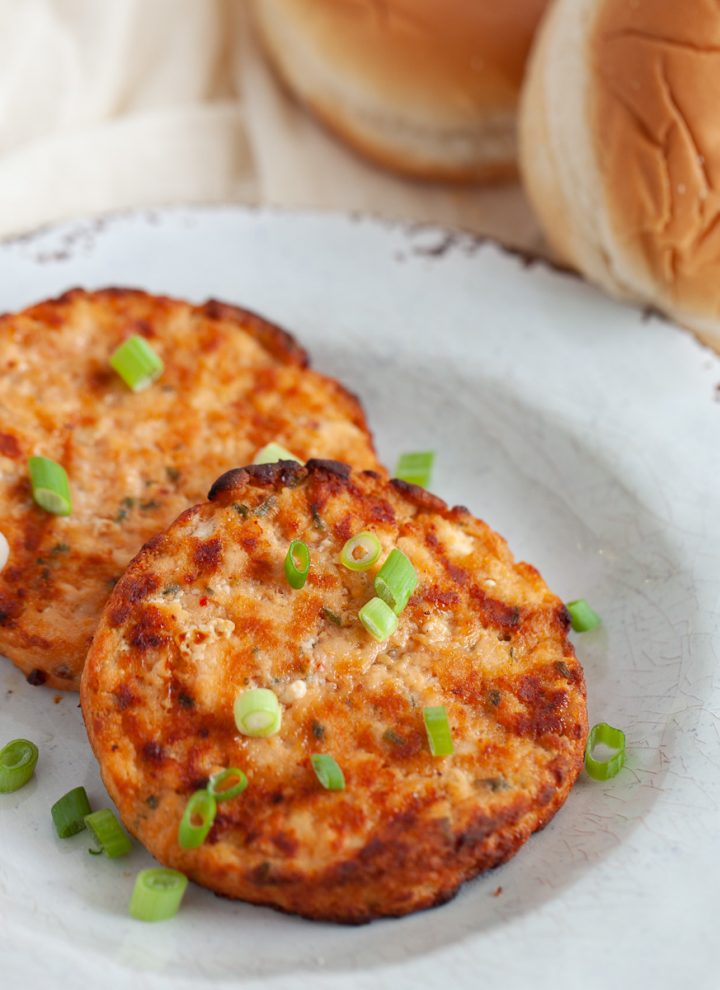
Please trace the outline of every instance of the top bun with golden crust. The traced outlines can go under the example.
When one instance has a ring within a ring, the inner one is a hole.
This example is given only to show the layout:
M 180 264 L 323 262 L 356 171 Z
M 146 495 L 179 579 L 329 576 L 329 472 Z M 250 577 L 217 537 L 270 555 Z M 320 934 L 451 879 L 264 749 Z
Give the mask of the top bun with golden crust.
M 514 175 L 516 157 L 516 109 L 527 53 L 547 0 L 383 0 L 255 0 L 255 19 L 267 52 L 289 88 L 332 129 L 360 151 L 385 166 L 424 178 L 481 181 Z
M 716 121 L 720 102 L 720 10 L 713 0 L 558 0 L 543 23 L 529 66 L 520 119 L 521 165 L 526 187 L 550 242 L 561 257 L 612 294 L 660 308 L 715 348 L 720 347 L 720 130 Z

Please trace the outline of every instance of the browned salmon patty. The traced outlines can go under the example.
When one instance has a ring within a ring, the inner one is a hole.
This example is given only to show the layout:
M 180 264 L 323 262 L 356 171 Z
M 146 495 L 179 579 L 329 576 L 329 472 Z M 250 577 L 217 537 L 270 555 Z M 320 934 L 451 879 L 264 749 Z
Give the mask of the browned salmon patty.
M 31 683 L 78 690 L 83 662 L 103 604 L 130 559 L 151 536 L 166 527 L 185 508 L 202 498 L 220 472 L 252 461 L 258 449 L 275 440 L 303 460 L 313 456 L 341 457 L 368 469 L 378 465 L 360 403 L 335 381 L 308 369 L 307 355 L 287 333 L 253 313 L 214 301 L 201 306 L 131 290 L 111 289 L 95 292 L 75 291 L 0 319 L 0 528 L 10 543 L 10 560 L 0 575 L 0 650 L 25 672 Z M 133 393 L 110 367 L 109 359 L 116 347 L 133 334 L 143 336 L 165 363 L 164 373 L 143 392 Z M 67 517 L 50 515 L 32 501 L 27 458 L 41 454 L 62 464 L 69 478 L 74 511 Z
M 131 564 L 107 604 L 85 666 L 81 697 L 87 729 L 107 787 L 127 827 L 160 861 L 221 894 L 318 919 L 354 922 L 404 914 L 448 900 L 463 881 L 506 860 L 561 807 L 582 766 L 587 726 L 584 677 L 569 640 L 567 611 L 531 565 L 515 562 L 502 538 L 463 508 L 452 508 L 420 488 L 326 461 L 311 461 L 304 467 L 290 462 L 233 470 L 216 481 L 206 502 L 185 511 L 165 533 L 151 540 Z M 420 580 L 390 639 L 378 643 L 357 619 L 360 608 L 374 595 L 374 575 L 393 546 L 406 553 Z M 220 803 L 212 829 L 199 849 L 180 848 L 177 832 L 187 801 L 212 775 L 229 766 L 244 770 L 250 783 L 241 795 Z M 237 693 L 254 688 L 270 688 L 282 703 L 281 731 L 265 739 L 240 734 L 232 710 Z M 361 531 L 373 531 L 383 547 L 376 565 L 364 572 L 349 571 L 338 558 L 347 539 Z M 445 706 L 455 753 L 439 758 L 430 754 L 422 710 Z M 310 569 L 306 585 L 295 591 L 285 578 L 284 561 L 291 540 L 303 540 L 310 549 Z M 331 754 L 344 774 L 345 790 L 324 790 L 310 765 L 313 754 Z

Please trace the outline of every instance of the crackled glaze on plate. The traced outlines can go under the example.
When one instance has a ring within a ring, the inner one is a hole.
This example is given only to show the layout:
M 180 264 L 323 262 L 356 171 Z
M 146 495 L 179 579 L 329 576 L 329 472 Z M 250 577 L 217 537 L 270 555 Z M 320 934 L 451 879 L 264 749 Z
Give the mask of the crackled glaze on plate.
M 717 986 L 714 944 L 720 882 L 720 407 L 720 360 L 675 327 L 608 300 L 570 275 L 509 255 L 494 245 L 431 227 L 389 225 L 367 219 L 224 208 L 144 212 L 68 225 L 0 245 L 0 310 L 15 309 L 73 286 L 131 285 L 199 300 L 214 295 L 258 310 L 297 333 L 321 370 L 340 377 L 363 398 L 382 458 L 392 467 L 400 450 L 434 448 L 438 453 L 433 489 L 449 501 L 464 503 L 504 535 L 516 555 L 536 563 L 552 588 L 565 598 L 586 596 L 605 620 L 601 630 L 575 639 L 587 675 L 591 721 L 608 720 L 628 732 L 628 761 L 619 778 L 599 785 L 582 777 L 559 816 L 505 867 L 468 885 L 454 902 L 434 911 L 354 930 L 322 925 L 227 901 L 192 887 L 176 920 L 147 927 L 126 917 L 133 874 L 151 860 L 141 849 L 117 863 L 87 855 L 88 838 L 54 839 L 48 806 L 71 786 L 84 783 L 96 807 L 106 801 L 74 698 L 30 687 L 8 663 L 0 664 L 0 737 L 32 737 L 42 749 L 36 778 L 26 789 L 0 799 L 0 949 L 3 985 L 74 986 L 100 978 L 105 989 L 246 986 L 345 988 L 484 986 L 554 988 Z

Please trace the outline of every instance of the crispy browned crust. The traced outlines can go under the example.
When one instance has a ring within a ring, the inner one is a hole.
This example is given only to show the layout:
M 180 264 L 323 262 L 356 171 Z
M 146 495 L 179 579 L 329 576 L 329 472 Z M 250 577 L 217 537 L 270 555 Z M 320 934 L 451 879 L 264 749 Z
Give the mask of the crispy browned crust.
M 108 288 L 90 292 L 77 288 L 15 314 L 0 315 L 0 497 L 5 507 L 1 526 L 11 548 L 9 564 L 0 574 L 0 648 L 26 675 L 30 684 L 77 690 L 82 666 L 100 610 L 113 584 L 138 548 L 186 507 L 204 496 L 210 482 L 225 468 L 248 462 L 262 445 L 276 439 L 302 458 L 326 452 L 380 470 L 361 404 L 340 383 L 310 370 L 308 356 L 287 331 L 250 311 L 212 299 L 200 306 L 130 288 Z M 147 391 L 134 396 L 107 366 L 111 351 L 132 332 L 142 334 L 162 353 L 166 368 L 161 380 Z M 27 476 L 27 458 L 38 452 L 65 465 L 74 495 L 74 512 L 70 518 L 51 517 L 33 504 Z M 219 391 L 214 397 L 213 374 Z
M 318 919 L 354 924 L 431 907 L 450 899 L 462 882 L 505 861 L 561 807 L 582 766 L 587 726 L 584 677 L 568 638 L 568 613 L 532 566 L 514 562 L 502 538 L 462 507 L 450 508 L 436 496 L 400 481 L 387 482 L 372 471 L 354 472 L 334 461 L 312 460 L 305 467 L 288 461 L 226 472 L 211 488 L 208 501 L 189 510 L 138 554 L 108 601 L 84 671 L 81 697 L 86 725 L 107 788 L 127 826 L 156 858 L 221 894 Z M 362 529 L 374 529 L 386 549 L 399 544 L 414 561 L 421 580 L 390 641 L 375 645 L 357 620 L 357 609 L 372 596 L 373 572 L 353 574 L 337 564 L 338 553 L 347 537 Z M 189 795 L 223 766 L 241 766 L 251 782 L 242 797 L 222 804 L 207 842 L 197 850 L 181 850 L 176 839 L 179 820 Z M 297 677 L 307 682 L 306 696 L 285 702 L 281 734 L 269 740 L 239 737 L 232 716 L 233 697 L 244 686 L 271 686 L 280 696 Z M 421 708 L 445 703 L 456 743 L 453 757 L 433 760 L 428 751 Z M 296 537 L 310 545 L 312 568 L 304 590 L 290 590 L 281 571 L 287 544 Z M 348 787 L 336 793 L 323 791 L 309 768 L 309 755 L 331 751 L 344 770 Z
M 200 308 L 201 312 L 210 319 L 236 323 L 249 333 L 275 358 L 283 362 L 294 363 L 302 367 L 309 367 L 309 358 L 307 353 L 297 342 L 291 334 L 279 326 L 268 321 L 252 311 L 211 298 Z

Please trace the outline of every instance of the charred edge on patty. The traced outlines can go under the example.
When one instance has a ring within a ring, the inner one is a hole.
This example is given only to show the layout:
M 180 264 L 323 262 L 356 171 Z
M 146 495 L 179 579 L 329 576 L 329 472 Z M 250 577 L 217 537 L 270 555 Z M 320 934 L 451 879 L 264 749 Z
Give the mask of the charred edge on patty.
M 263 487 L 296 487 L 313 476 L 330 476 L 343 483 L 351 483 L 352 469 L 346 464 L 333 460 L 312 458 L 304 465 L 294 461 L 279 461 L 267 464 L 249 465 L 229 470 L 215 481 L 208 494 L 208 501 L 217 501 L 224 497 L 236 497 L 248 483 Z M 398 479 L 391 479 L 390 484 L 404 497 L 415 504 L 421 511 L 438 512 L 447 517 L 457 519 L 471 514 L 465 506 L 449 507 L 445 501 L 420 486 Z M 380 481 L 380 475 L 371 469 L 359 473 L 366 477 Z
M 192 311 L 206 318 L 238 324 L 270 354 L 282 363 L 293 364 L 303 368 L 310 367 L 308 354 L 288 331 L 254 312 L 216 299 L 211 299 L 197 307 L 165 295 L 156 295 L 137 288 L 112 286 L 94 290 L 87 290 L 81 287 L 73 287 L 54 299 L 45 300 L 29 310 L 30 315 L 35 309 L 39 311 L 48 306 L 68 305 L 83 299 L 117 299 L 142 298 L 172 304 L 182 302 Z
M 232 496 L 242 489 L 250 482 L 259 487 L 296 487 L 313 475 L 322 476 L 330 475 L 347 483 L 352 471 L 348 465 L 334 460 L 310 459 L 305 466 L 295 461 L 283 460 L 271 463 L 250 465 L 225 472 L 212 486 L 208 494 L 208 501 L 216 501 L 224 496 Z
M 295 364 L 303 368 L 309 367 L 309 358 L 307 353 L 288 331 L 252 311 L 215 299 L 211 299 L 198 307 L 186 303 L 189 309 L 207 318 L 240 324 L 267 352 L 283 363 Z M 78 287 L 67 291 L 55 300 L 49 301 L 56 303 L 71 303 L 83 298 L 91 298 L 103 297 L 111 299 L 135 298 L 140 297 L 172 303 L 179 301 L 167 296 L 151 294 L 143 290 L 129 287 L 111 287 L 90 291 Z
M 204 316 L 213 319 L 239 323 L 272 355 L 286 363 L 292 363 L 304 368 L 309 367 L 310 361 L 307 353 L 289 332 L 252 311 L 211 298 L 197 310 Z
M 404 877 L 421 876 L 440 849 L 455 861 L 458 870 L 439 889 L 430 891 L 412 904 L 412 913 L 441 906 L 454 898 L 466 882 L 505 863 L 527 840 L 532 833 L 543 830 L 563 802 L 554 788 L 548 788 L 540 803 L 543 809 L 530 828 L 524 827 L 525 816 L 532 810 L 521 797 L 498 814 L 476 813 L 461 832 L 453 832 L 448 819 L 424 820 L 423 825 L 424 842 L 418 844 L 408 839 L 419 819 L 418 809 L 409 809 L 391 817 L 377 834 L 369 840 L 353 859 L 339 862 L 323 873 L 322 886 L 346 890 L 348 902 L 354 904 L 351 910 L 338 911 L 317 906 L 305 887 L 300 891 L 294 873 L 269 862 L 262 863 L 248 874 L 247 878 L 255 888 L 243 897 L 247 902 L 265 906 L 284 914 L 298 914 L 309 919 L 351 926 L 365 925 L 377 919 L 407 916 L 409 907 L 395 900 L 392 906 L 377 907 L 385 899 L 381 878 L 391 873 L 402 863 Z M 356 883 L 365 884 L 369 875 L 377 881 L 377 904 L 356 895 Z M 270 900 L 263 894 L 267 889 L 286 890 L 292 899 L 297 897 L 302 905 L 290 907 Z M 574 766 L 568 765 L 558 781 L 558 788 L 564 778 L 575 780 L 582 764 L 576 760 Z M 207 885 L 204 879 L 191 871 L 194 880 L 202 886 Z M 498 831 L 500 841 L 492 842 Z
M 327 459 L 311 459 L 307 462 L 306 467 L 309 473 L 330 474 L 345 480 L 349 479 L 351 472 L 351 468 L 346 464 L 338 461 Z
M 420 507 L 429 511 L 446 512 L 448 509 L 447 503 L 438 496 L 434 495 L 422 487 L 405 481 L 401 479 L 394 478 L 389 482 L 397 491 Z M 455 511 L 462 510 L 464 507 L 458 507 Z
M 242 489 L 251 481 L 258 487 L 293 487 L 302 482 L 306 476 L 305 468 L 296 461 L 280 461 L 272 463 L 246 466 L 229 470 L 219 477 L 212 486 L 208 494 L 208 501 L 217 501 L 225 496 L 230 497 Z

